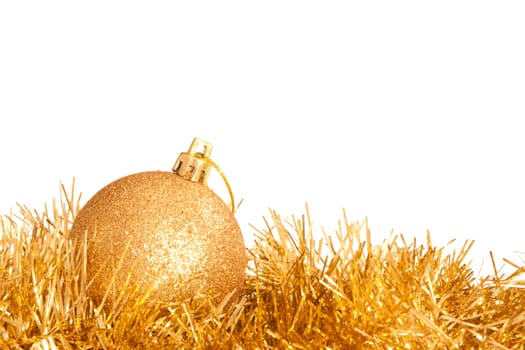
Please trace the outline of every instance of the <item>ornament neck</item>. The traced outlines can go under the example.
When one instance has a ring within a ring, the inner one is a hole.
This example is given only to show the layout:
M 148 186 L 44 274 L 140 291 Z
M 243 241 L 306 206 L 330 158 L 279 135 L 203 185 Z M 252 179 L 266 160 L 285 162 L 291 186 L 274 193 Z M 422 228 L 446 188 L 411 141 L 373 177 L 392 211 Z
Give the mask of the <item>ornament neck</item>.
M 188 180 L 206 185 L 212 167 L 216 169 L 224 182 L 228 190 L 230 196 L 231 204 L 230 204 L 232 213 L 235 213 L 235 203 L 232 190 L 224 174 L 220 168 L 210 157 L 213 145 L 199 138 L 194 138 L 188 152 L 182 152 L 179 156 L 172 169 L 172 172 Z M 198 150 L 202 148 L 202 152 Z
M 211 170 L 209 159 L 212 149 L 212 144 L 197 138 L 195 138 L 192 143 L 188 151 L 189 152 L 182 152 L 179 156 L 172 170 L 178 175 L 190 181 L 206 184 Z M 202 152 L 198 150 L 202 148 Z

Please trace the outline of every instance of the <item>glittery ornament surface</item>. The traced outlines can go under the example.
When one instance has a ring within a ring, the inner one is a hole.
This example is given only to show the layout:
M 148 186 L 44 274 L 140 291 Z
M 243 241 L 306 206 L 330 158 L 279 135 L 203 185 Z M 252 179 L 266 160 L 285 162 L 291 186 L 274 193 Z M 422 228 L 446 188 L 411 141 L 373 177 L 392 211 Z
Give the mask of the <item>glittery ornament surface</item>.
M 114 300 L 126 284 L 137 287 L 140 294 L 151 293 L 150 300 L 166 302 L 192 297 L 198 293 L 213 293 L 218 299 L 235 289 L 239 290 L 244 281 L 247 260 L 243 238 L 239 227 L 233 215 L 224 202 L 205 185 L 186 180 L 170 172 L 153 171 L 129 175 L 111 183 L 94 195 L 81 210 L 76 218 L 71 231 L 71 238 L 82 243 L 86 231 L 88 244 L 87 254 L 88 258 L 87 275 L 93 282 L 87 292 L 98 303 L 109 288 L 108 300 Z

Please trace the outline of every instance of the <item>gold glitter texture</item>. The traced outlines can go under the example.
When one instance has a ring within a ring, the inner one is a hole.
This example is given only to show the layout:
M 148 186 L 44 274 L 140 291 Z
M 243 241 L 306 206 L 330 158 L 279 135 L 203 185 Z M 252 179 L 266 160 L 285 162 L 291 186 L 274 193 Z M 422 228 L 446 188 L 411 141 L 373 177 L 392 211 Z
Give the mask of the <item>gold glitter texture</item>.
M 492 276 L 477 276 L 468 264 L 471 242 L 446 247 L 433 246 L 429 235 L 425 243 L 394 235 L 380 245 L 372 244 L 370 230 L 366 223 L 350 222 L 343 216 L 337 231 L 324 234 L 312 226 L 308 210 L 301 217 L 282 217 L 274 211 L 265 219 L 266 226 L 255 231 L 253 245 L 249 251 L 249 265 L 240 298 L 230 304 L 213 302 L 207 298 L 173 302 L 168 305 L 155 303 L 142 307 L 124 291 L 120 300 L 101 312 L 86 298 L 87 281 L 85 277 L 86 256 L 75 249 L 69 238 L 70 224 L 78 214 L 79 198 L 62 187 L 60 198 L 40 212 L 21 205 L 19 213 L 0 217 L 0 349 L 307 349 L 476 349 L 485 350 L 502 349 L 525 350 L 525 265 L 521 256 L 516 263 L 503 258 L 516 271 L 504 275 L 495 270 Z
M 94 195 L 79 212 L 72 227 L 71 236 L 77 242 L 81 242 L 87 233 L 87 278 L 93 281 L 86 293 L 96 302 L 101 302 L 106 292 L 108 302 L 114 302 L 125 286 L 136 286 L 139 295 L 149 294 L 149 299 L 158 302 L 168 302 L 182 300 L 200 294 L 212 293 L 218 300 L 235 289 L 239 291 L 244 282 L 247 259 L 242 233 L 232 213 L 223 201 L 205 185 L 187 180 L 173 173 L 158 171 L 149 171 L 126 176 L 111 183 Z

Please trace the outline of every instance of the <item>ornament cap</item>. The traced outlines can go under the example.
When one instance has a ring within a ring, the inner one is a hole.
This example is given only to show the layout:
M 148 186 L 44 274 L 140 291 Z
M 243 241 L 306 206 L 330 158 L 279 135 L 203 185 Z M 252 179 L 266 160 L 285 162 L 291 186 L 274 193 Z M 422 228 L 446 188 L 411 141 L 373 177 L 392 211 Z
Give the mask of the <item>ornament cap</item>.
M 212 166 L 209 159 L 213 147 L 211 143 L 205 141 L 198 138 L 194 138 L 187 152 L 182 152 L 179 156 L 173 167 L 172 171 L 176 174 L 188 180 L 206 185 Z

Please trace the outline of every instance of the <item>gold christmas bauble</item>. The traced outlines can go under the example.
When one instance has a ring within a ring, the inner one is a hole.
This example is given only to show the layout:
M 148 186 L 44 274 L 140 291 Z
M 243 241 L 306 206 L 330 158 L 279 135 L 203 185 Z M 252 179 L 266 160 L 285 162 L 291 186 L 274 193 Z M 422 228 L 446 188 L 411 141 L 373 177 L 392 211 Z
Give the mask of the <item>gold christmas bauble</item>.
M 114 302 L 125 289 L 138 291 L 137 297 L 149 295 L 148 301 L 167 302 L 178 301 L 201 294 L 211 294 L 218 300 L 234 290 L 239 291 L 244 281 L 247 258 L 242 234 L 231 210 L 205 183 L 207 172 L 198 173 L 199 165 L 191 164 L 193 160 L 205 159 L 201 153 L 195 153 L 189 164 L 184 164 L 183 152 L 173 172 L 155 171 L 143 172 L 127 176 L 110 183 L 94 195 L 78 213 L 71 230 L 71 238 L 77 242 L 85 242 L 87 236 L 87 275 L 89 286 L 86 293 L 97 303 L 101 302 L 106 293 L 108 303 Z M 206 163 L 203 168 L 207 171 Z

